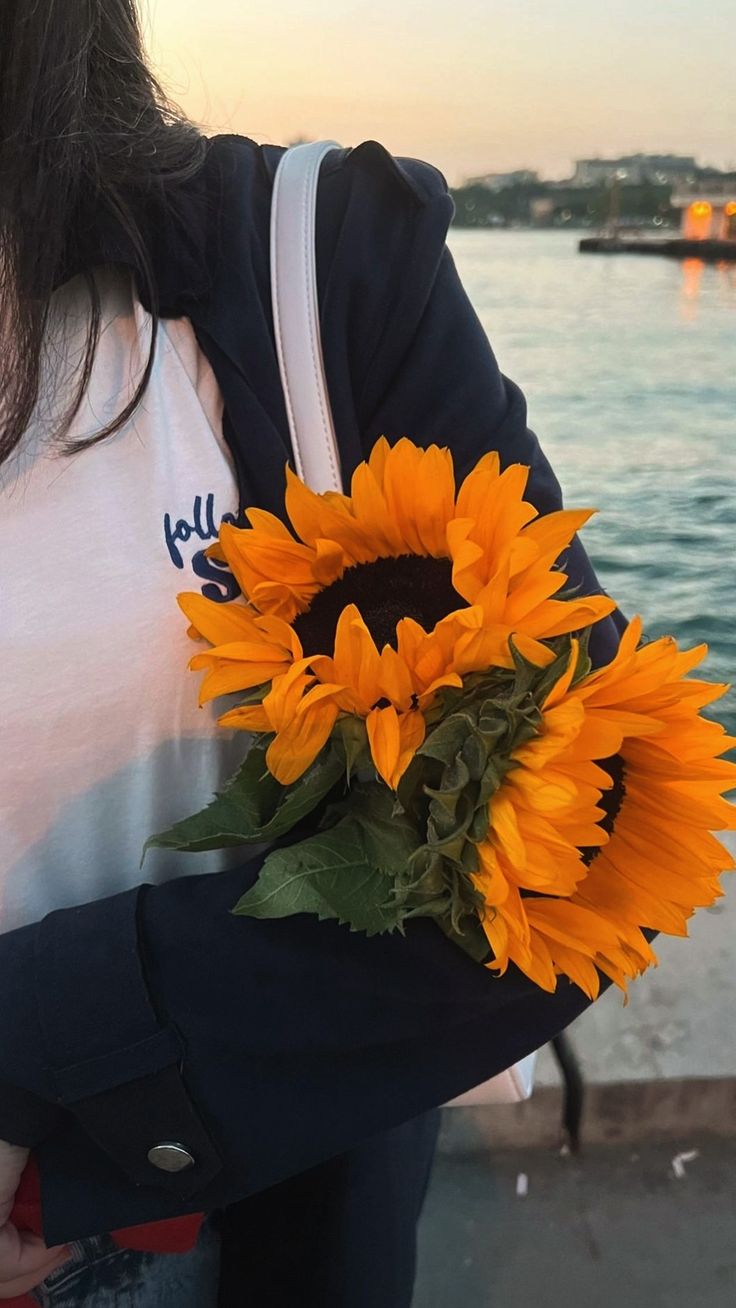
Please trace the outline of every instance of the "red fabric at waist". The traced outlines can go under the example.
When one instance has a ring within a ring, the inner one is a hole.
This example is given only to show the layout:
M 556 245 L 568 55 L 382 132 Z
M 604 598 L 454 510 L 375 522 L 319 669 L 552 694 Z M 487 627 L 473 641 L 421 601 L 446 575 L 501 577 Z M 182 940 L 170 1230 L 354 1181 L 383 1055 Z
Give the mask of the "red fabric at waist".
M 181 1217 L 118 1230 L 110 1233 L 113 1241 L 121 1247 L 143 1252 L 166 1253 L 182 1253 L 191 1250 L 197 1241 L 204 1214 L 192 1214 Z M 23 1174 L 10 1220 L 19 1230 L 42 1236 L 40 1182 L 37 1167 L 31 1158 Z M 34 1301 L 26 1296 L 4 1301 L 11 1308 L 35 1308 Z

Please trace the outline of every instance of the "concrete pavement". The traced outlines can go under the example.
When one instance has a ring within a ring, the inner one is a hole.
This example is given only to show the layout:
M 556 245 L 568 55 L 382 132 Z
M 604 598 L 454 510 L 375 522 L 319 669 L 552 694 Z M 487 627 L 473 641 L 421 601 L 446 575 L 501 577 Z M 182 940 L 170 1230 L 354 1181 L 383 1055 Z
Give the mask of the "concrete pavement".
M 587 1107 L 583 1129 L 584 1150 L 579 1159 L 560 1154 L 560 1077 L 549 1049 L 540 1053 L 535 1094 L 527 1105 L 447 1110 L 420 1236 L 419 1278 L 413 1308 L 693 1308 L 736 1308 L 736 875 L 723 876 L 724 899 L 693 917 L 689 940 L 659 937 L 654 946 L 661 964 L 632 985 L 627 1007 L 612 989 L 569 1030 L 587 1083 Z M 721 834 L 723 843 L 736 850 L 736 834 Z
M 578 1160 L 547 1150 L 514 1150 L 462 1156 L 439 1155 L 420 1231 L 419 1273 L 413 1308 L 616 1308 L 732 1308 L 736 1301 L 736 1141 L 686 1135 L 677 1141 L 631 1147 L 611 1146 L 592 1147 Z

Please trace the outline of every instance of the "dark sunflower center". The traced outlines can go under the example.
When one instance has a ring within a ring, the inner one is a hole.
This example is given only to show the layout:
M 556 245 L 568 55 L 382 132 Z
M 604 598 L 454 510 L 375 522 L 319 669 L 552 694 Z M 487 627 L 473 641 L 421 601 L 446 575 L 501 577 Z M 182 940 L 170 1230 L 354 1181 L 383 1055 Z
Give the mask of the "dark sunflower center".
M 343 609 L 350 603 L 356 604 L 379 650 L 386 644 L 396 647 L 396 626 L 402 617 L 411 617 L 428 630 L 449 613 L 467 604 L 452 586 L 452 564 L 450 560 L 411 555 L 404 555 L 355 565 L 347 569 L 341 578 L 327 587 L 315 597 L 308 611 L 298 616 L 293 624 L 306 656 L 332 652 L 337 623 Z
M 624 761 L 619 753 L 603 760 L 596 760 L 597 765 L 607 772 L 612 778 L 614 783 L 612 787 L 602 792 L 598 805 L 605 810 L 605 816 L 599 820 L 598 824 L 610 835 L 613 830 L 616 818 L 620 810 L 626 794 Z M 598 847 L 583 847 L 581 851 L 584 863 L 588 866 L 600 851 Z

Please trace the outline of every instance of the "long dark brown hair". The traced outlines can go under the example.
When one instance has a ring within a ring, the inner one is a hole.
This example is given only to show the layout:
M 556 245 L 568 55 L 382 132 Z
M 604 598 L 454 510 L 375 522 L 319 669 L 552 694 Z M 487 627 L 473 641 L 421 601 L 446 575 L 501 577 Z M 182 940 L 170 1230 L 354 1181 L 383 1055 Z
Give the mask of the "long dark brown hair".
M 120 428 L 137 408 L 148 385 L 154 360 L 158 307 L 156 288 L 140 222 L 141 206 L 152 193 L 171 194 L 200 168 L 208 145 L 205 136 L 168 100 L 146 62 L 136 0 L 0 0 L 0 342 L 0 465 L 14 450 L 27 427 L 39 395 L 42 353 L 51 296 L 69 259 L 69 248 L 103 205 L 123 229 L 136 252 L 144 290 L 153 320 L 151 352 L 137 392 L 116 419 L 84 443 L 96 443 Z M 56 434 L 66 449 L 77 447 L 64 439 L 88 387 L 101 327 L 100 297 L 91 269 L 82 267 L 90 297 L 89 329 L 73 400 L 59 419 Z

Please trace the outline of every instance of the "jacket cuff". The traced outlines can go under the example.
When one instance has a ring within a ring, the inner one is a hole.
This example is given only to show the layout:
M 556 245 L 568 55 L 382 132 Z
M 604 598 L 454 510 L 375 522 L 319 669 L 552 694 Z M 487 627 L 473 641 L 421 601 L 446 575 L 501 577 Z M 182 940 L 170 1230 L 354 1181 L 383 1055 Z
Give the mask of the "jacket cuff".
M 35 969 L 39 1017 L 45 1054 L 57 1101 L 73 1114 L 89 1137 L 114 1161 L 136 1186 L 146 1185 L 180 1199 L 188 1199 L 222 1170 L 222 1161 L 208 1131 L 192 1103 L 182 1076 L 185 1053 L 184 1040 L 175 1026 L 153 1009 L 138 949 L 138 905 L 145 886 L 71 911 L 51 914 L 37 926 Z M 159 1145 L 177 1143 L 192 1159 L 183 1171 L 166 1171 L 148 1156 Z
M 31 1092 L 5 1081 L 0 1081 L 0 1139 L 6 1143 L 30 1149 L 36 1148 L 59 1124 L 64 1112 L 58 1105 L 44 1100 Z

